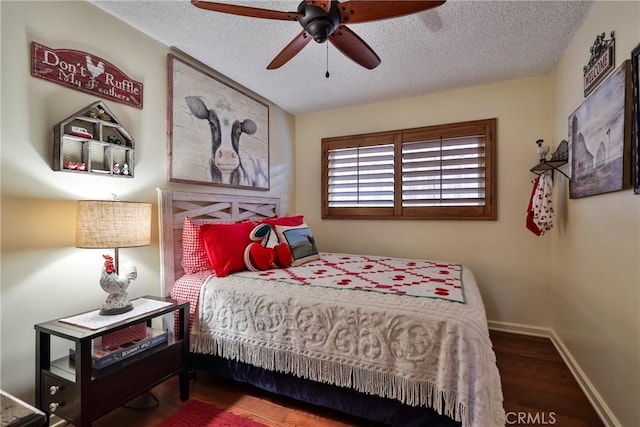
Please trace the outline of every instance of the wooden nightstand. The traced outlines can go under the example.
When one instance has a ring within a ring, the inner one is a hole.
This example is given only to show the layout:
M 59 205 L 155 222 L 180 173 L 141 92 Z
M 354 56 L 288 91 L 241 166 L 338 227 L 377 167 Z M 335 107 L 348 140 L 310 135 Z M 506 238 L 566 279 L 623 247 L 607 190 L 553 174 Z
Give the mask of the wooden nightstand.
M 36 335 L 36 406 L 49 415 L 54 414 L 80 427 L 90 426 L 93 421 L 176 374 L 180 375 L 180 397 L 182 401 L 189 399 L 188 358 L 188 332 L 189 302 L 180 303 L 168 298 L 146 297 L 132 301 L 134 305 L 149 300 L 170 303 L 163 307 L 139 314 L 134 314 L 111 325 L 92 330 L 68 323 L 68 317 L 35 325 Z M 92 368 L 92 340 L 123 329 L 144 321 L 151 327 L 151 320 L 171 313 L 178 311 L 176 337 L 171 330 L 168 341 L 101 369 Z M 74 360 L 67 356 L 51 361 L 51 339 L 52 335 L 73 342 L 75 354 Z

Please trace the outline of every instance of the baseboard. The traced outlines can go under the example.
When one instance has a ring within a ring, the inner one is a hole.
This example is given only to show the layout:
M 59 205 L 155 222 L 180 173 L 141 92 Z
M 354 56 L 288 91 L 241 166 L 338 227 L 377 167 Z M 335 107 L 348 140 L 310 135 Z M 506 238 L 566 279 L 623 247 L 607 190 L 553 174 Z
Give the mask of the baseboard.
M 488 323 L 490 330 L 502 331 L 526 335 L 539 336 L 549 338 L 559 353 L 565 363 L 599 416 L 606 427 L 623 427 L 617 419 L 601 396 L 557 334 L 552 329 L 548 328 L 505 322 L 490 321 Z
M 557 334 L 552 329 L 550 338 L 554 345 L 569 368 L 578 383 L 600 417 L 606 427 L 622 427 L 622 425 L 617 419 L 589 379 Z
M 538 336 L 543 337 L 550 338 L 552 332 L 550 328 L 546 328 L 515 323 L 492 321 L 488 321 L 488 325 L 490 330 L 502 331 L 507 332 L 520 334 L 525 335 Z

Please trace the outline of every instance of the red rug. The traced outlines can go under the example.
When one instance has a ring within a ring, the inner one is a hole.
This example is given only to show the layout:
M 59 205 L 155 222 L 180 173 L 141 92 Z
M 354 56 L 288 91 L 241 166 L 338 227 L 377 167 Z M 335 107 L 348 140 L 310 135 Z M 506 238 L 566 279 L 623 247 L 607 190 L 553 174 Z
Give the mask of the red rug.
M 254 421 L 214 407 L 208 404 L 195 400 L 191 400 L 184 405 L 181 409 L 157 427 L 266 427 L 262 424 Z

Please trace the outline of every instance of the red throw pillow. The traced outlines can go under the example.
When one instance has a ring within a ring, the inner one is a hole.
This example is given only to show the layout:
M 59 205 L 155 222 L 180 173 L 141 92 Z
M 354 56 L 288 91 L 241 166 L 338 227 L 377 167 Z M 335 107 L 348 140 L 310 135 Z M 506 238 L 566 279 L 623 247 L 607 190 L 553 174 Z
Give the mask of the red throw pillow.
M 205 247 L 209 261 L 216 273 L 217 277 L 224 277 L 233 273 L 245 270 L 244 255 L 245 248 L 251 243 L 250 234 L 255 226 L 254 222 L 242 222 L 231 224 L 208 224 L 201 226 L 200 235 Z
M 276 225 L 283 226 L 296 226 L 300 225 L 304 223 L 304 216 L 300 215 L 298 216 L 294 216 L 274 217 L 261 220 L 258 222 L 268 224 L 275 230 Z

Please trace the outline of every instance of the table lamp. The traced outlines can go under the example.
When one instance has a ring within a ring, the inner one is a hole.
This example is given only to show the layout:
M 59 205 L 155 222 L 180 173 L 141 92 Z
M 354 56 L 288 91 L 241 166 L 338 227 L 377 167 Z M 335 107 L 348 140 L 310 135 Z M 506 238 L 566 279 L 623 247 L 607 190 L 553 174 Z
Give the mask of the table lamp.
M 109 294 L 100 311 L 100 315 L 112 315 L 124 313 L 133 309 L 133 305 L 128 299 L 127 287 L 131 281 L 137 278 L 137 269 L 130 264 L 119 270 L 119 248 L 150 245 L 151 239 L 151 214 L 152 208 L 150 203 L 127 202 L 116 200 L 111 201 L 89 200 L 80 200 L 77 205 L 76 242 L 75 246 L 79 248 L 114 248 L 114 257 L 103 255 L 105 261 L 101 275 L 100 284 L 104 291 Z

